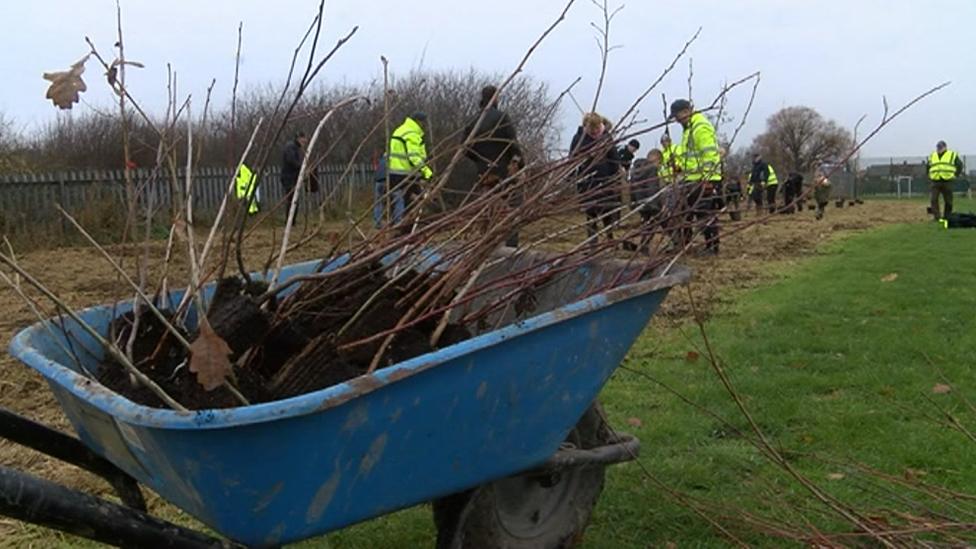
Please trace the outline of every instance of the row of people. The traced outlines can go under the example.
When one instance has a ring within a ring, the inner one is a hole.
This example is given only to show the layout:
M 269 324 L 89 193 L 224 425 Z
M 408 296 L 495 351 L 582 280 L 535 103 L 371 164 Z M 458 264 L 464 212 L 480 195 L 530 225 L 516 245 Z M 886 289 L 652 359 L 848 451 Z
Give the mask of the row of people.
M 661 149 L 652 150 L 644 162 L 638 164 L 636 174 L 631 170 L 631 198 L 645 223 L 651 223 L 667 204 L 670 223 L 680 226 L 680 243 L 687 244 L 699 230 L 705 236 L 705 253 L 719 254 L 719 232 L 718 212 L 724 207 L 721 154 L 714 126 L 701 112 L 696 111 L 687 99 L 678 99 L 670 105 L 670 119 L 678 123 L 682 128 L 681 141 L 673 146 L 666 132 Z M 613 124 L 597 113 L 587 113 L 573 138 L 570 148 L 571 154 L 580 164 L 575 176 L 582 210 L 586 217 L 588 239 L 595 241 L 601 233 L 609 240 L 613 240 L 613 230 L 620 218 L 622 195 L 619 183 L 626 175 L 628 161 L 639 147 L 639 143 L 631 140 L 623 150 L 614 146 L 614 138 L 608 133 Z

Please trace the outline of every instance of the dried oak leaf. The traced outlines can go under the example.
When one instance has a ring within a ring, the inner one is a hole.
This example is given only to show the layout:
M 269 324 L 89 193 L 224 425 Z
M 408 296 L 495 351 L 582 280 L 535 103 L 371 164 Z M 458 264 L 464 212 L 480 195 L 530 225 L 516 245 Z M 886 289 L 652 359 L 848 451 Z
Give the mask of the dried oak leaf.
M 939 383 L 934 385 L 931 391 L 935 394 L 946 394 L 952 391 L 951 386 L 943 383 Z
M 635 417 L 629 417 L 631 418 L 627 418 L 626 423 L 631 426 L 634 427 L 640 427 L 642 426 L 642 422 L 639 418 Z
M 191 356 L 189 366 L 190 371 L 196 374 L 198 383 L 207 391 L 211 391 L 222 385 L 232 371 L 232 366 L 229 358 L 232 352 L 228 344 L 212 328 L 205 319 L 201 321 L 198 337 L 189 345 Z
M 898 277 L 898 273 L 891 273 L 881 277 L 881 281 L 884 282 L 891 282 L 895 281 Z
M 685 358 L 686 362 L 692 363 L 697 362 L 700 357 L 699 353 L 695 351 L 688 351 L 686 354 Z
M 51 100 L 53 104 L 62 109 L 71 109 L 74 103 L 79 102 L 79 94 L 87 90 L 87 86 L 81 76 L 85 70 L 85 64 L 90 54 L 85 56 L 65 71 L 49 73 L 43 73 L 43 78 L 51 82 L 46 94 L 46 98 Z

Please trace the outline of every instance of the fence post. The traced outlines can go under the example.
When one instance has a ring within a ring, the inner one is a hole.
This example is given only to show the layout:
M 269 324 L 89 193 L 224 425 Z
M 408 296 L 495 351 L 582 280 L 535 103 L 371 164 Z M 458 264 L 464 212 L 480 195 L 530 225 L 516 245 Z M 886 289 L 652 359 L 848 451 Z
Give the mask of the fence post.
M 66 197 L 66 193 L 65 176 L 63 171 L 59 171 L 57 176 L 58 186 L 59 205 L 64 209 L 68 208 Z M 57 215 L 60 221 L 62 238 L 67 234 L 66 217 L 58 212 Z

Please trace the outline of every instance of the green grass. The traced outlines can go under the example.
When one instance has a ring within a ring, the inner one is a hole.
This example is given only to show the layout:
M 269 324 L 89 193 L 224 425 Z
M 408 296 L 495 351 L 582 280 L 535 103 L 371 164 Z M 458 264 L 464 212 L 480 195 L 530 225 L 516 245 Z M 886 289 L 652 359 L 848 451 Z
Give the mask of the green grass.
M 790 459 L 792 465 L 830 493 L 866 511 L 876 503 L 863 489 L 867 478 L 842 465 L 832 465 L 815 456 L 865 464 L 896 476 L 921 471 L 925 481 L 976 494 L 976 443 L 934 422 L 928 397 L 956 411 L 975 429 L 976 414 L 966 415 L 958 399 L 961 394 L 976 402 L 976 373 L 971 364 L 976 352 L 976 283 L 976 231 L 945 231 L 930 223 L 888 227 L 831 244 L 773 285 L 737 295 L 733 306 L 714 315 L 707 325 L 708 336 L 758 423 Z M 729 427 L 676 398 L 647 377 L 662 382 L 744 430 L 748 428 L 704 358 L 690 362 L 686 354 L 702 345 L 694 325 L 651 329 L 638 341 L 624 365 L 600 396 L 616 426 L 637 433 L 643 442 L 640 462 L 613 467 L 585 540 L 585 548 L 658 547 L 674 541 L 679 546 L 723 546 L 727 544 L 704 519 L 657 488 L 655 481 L 726 510 L 739 509 L 798 523 L 795 505 L 824 528 L 847 528 L 820 512 L 807 493 Z M 428 509 L 419 507 L 327 536 L 326 547 L 398 547 L 431 546 L 434 535 Z M 784 542 L 732 525 L 750 544 L 778 546 Z M 932 395 L 932 386 L 941 382 L 940 370 L 951 380 L 953 393 Z M 957 209 L 972 209 L 973 205 L 960 200 Z M 893 282 L 881 279 L 897 273 Z
M 741 296 L 736 305 L 708 323 L 708 336 L 761 427 L 782 447 L 797 455 L 792 464 L 834 493 L 855 503 L 868 503 L 853 482 L 829 481 L 827 475 L 845 470 L 802 455 L 810 453 L 863 463 L 900 476 L 908 469 L 925 471 L 927 481 L 976 493 L 976 444 L 957 433 L 932 422 L 929 398 L 958 409 L 958 394 L 976 400 L 976 372 L 971 368 L 976 349 L 976 288 L 974 284 L 976 231 L 941 231 L 933 223 L 889 227 L 831 245 L 823 253 L 775 285 Z M 641 419 L 642 461 L 655 476 L 677 489 L 725 506 L 770 512 L 786 506 L 765 494 L 770 484 L 790 501 L 806 500 L 800 489 L 722 423 L 697 412 L 639 376 L 623 370 L 602 397 L 619 425 L 627 416 Z M 714 533 L 696 515 L 643 485 L 643 474 L 636 466 L 617 467 L 588 539 L 590 547 L 617 547 L 610 528 L 640 532 L 639 540 L 656 545 L 675 540 L 681 545 L 718 543 Z M 686 352 L 700 347 L 701 338 L 688 326 L 681 335 L 668 335 L 657 349 L 650 333 L 636 345 L 626 366 L 651 376 L 744 428 L 745 423 L 705 361 L 687 362 Z M 953 381 L 954 394 L 932 395 L 933 385 L 942 382 L 940 371 Z M 976 414 L 968 414 L 969 425 L 976 428 Z M 893 274 L 898 278 L 886 283 L 881 278 Z

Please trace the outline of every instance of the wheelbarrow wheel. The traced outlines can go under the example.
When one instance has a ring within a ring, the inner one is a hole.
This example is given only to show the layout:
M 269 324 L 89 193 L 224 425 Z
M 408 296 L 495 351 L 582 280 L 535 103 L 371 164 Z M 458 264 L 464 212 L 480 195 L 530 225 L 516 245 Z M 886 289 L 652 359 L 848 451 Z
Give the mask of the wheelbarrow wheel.
M 550 549 L 575 547 L 581 539 L 593 509 L 604 487 L 606 465 L 585 465 L 552 472 L 535 472 L 494 481 L 467 492 L 435 501 L 433 505 L 435 523 L 438 529 L 437 549 L 471 549 L 478 548 L 517 549 Z M 584 414 L 565 442 L 580 448 L 594 448 L 613 439 L 599 404 L 595 402 Z

